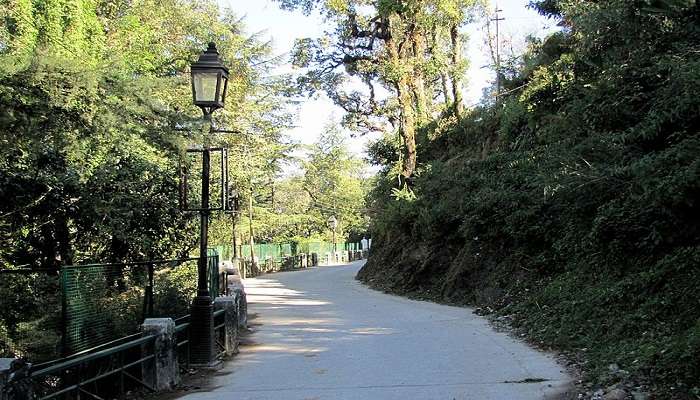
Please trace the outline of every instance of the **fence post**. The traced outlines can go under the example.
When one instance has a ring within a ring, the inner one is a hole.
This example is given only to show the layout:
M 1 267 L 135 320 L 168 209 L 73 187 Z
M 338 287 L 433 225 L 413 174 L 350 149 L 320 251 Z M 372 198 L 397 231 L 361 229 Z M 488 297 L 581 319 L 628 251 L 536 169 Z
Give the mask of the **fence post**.
M 152 345 L 143 345 L 142 352 L 146 355 L 154 355 L 154 358 L 142 364 L 142 374 L 144 382 L 156 391 L 162 391 L 174 389 L 180 382 L 180 377 L 177 353 L 177 340 L 175 332 L 175 322 L 170 318 L 149 318 L 144 321 L 141 328 L 143 336 L 155 335 L 155 339 Z

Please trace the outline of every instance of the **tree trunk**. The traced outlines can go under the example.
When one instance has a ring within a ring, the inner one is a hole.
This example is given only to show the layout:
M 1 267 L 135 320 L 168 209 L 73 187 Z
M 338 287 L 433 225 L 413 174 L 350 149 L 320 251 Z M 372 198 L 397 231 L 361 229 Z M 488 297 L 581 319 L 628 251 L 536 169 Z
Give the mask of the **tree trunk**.
M 452 46 L 451 57 L 451 61 L 452 65 L 451 72 L 452 89 L 453 101 L 453 110 L 456 117 L 460 119 L 461 113 L 462 98 L 461 89 L 461 69 L 458 67 L 461 59 L 461 43 L 459 39 L 459 34 L 457 25 L 455 24 L 450 27 L 451 48 Z
M 42 268 L 52 268 L 57 270 L 60 269 L 60 264 L 59 257 L 57 250 L 57 246 L 56 235 L 54 234 L 55 228 L 54 224 L 45 223 L 41 225 L 41 234 L 40 261 Z
M 413 96 L 415 97 L 417 122 L 421 126 L 428 121 L 430 117 L 426 95 L 424 75 L 422 67 L 426 52 L 426 47 L 424 34 L 420 28 L 414 27 L 411 34 L 412 47 L 415 67 L 414 76 L 412 83 Z
M 416 163 L 415 121 L 413 102 L 411 96 L 409 80 L 406 73 L 401 72 L 394 83 L 398 96 L 400 112 L 400 131 L 403 141 L 403 147 L 404 157 L 401 174 L 406 179 L 410 178 L 415 171 Z M 398 71 L 406 60 L 402 58 L 395 41 L 391 36 L 385 40 L 391 63 Z
M 117 283 L 117 288 L 120 292 L 124 292 L 126 289 L 126 285 L 124 273 L 124 266 L 120 264 L 123 263 L 128 254 L 128 244 L 121 239 L 113 235 L 110 241 L 110 259 L 112 263 L 116 264 L 113 268 L 113 270 L 107 272 L 108 276 L 107 278 L 110 285 Z
M 445 73 L 441 72 L 440 74 L 442 89 L 444 99 L 445 107 L 449 109 L 451 101 L 450 92 L 448 88 L 448 79 Z
M 72 265 L 73 261 L 70 239 L 70 233 L 68 225 L 68 217 L 65 215 L 60 215 L 55 222 L 56 230 L 56 237 L 58 245 L 58 251 L 60 259 L 60 263 L 63 265 Z
M 249 240 L 250 246 L 251 268 L 251 276 L 255 276 L 256 266 L 255 260 L 254 245 L 254 241 L 253 218 L 253 191 L 251 185 L 251 189 L 249 199 Z M 242 277 L 245 278 L 245 275 Z
M 443 55 L 441 54 L 438 36 L 439 27 L 437 25 L 433 25 L 431 31 L 431 37 L 429 51 L 432 58 L 436 58 L 441 59 Z M 446 74 L 443 68 L 441 68 L 439 73 L 444 104 L 447 110 L 450 106 L 451 100 L 450 95 L 450 91 L 448 88 L 448 79 Z

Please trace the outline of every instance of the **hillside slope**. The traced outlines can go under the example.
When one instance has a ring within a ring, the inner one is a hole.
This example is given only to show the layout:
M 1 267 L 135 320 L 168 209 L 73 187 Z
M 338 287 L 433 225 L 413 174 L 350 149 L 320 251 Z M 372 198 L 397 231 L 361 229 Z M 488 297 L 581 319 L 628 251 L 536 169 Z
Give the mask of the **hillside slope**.
M 601 386 L 622 382 L 650 385 L 657 398 L 700 399 L 700 329 L 700 167 L 700 40 L 697 3 L 670 1 L 545 2 L 538 4 L 542 12 L 562 18 L 568 27 L 543 42 L 533 42 L 522 63 L 506 73 L 508 94 L 501 103 L 474 110 L 458 122 L 446 117 L 423 128 L 419 151 L 420 168 L 410 188 L 396 190 L 388 169 L 374 191 L 373 253 L 357 278 L 384 290 L 454 303 L 476 305 L 504 316 L 531 339 L 580 359 L 587 378 Z M 377 144 L 376 155 L 389 143 Z

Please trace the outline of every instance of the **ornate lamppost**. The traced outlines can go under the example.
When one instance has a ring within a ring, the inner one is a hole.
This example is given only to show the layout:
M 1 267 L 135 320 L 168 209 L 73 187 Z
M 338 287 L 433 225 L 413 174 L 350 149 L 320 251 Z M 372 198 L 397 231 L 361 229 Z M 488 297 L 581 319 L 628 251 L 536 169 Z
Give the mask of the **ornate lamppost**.
M 199 210 L 200 214 L 200 253 L 198 261 L 198 274 L 197 295 L 192 302 L 190 321 L 191 363 L 198 365 L 209 365 L 214 358 L 214 324 L 212 300 L 208 286 L 208 264 L 207 260 L 208 240 L 208 228 L 209 216 L 212 209 L 210 205 L 210 155 L 211 151 L 210 144 L 213 128 L 211 116 L 214 111 L 224 106 L 229 73 L 228 69 L 224 66 L 214 43 L 209 43 L 207 50 L 201 54 L 197 62 L 191 64 L 191 76 L 193 103 L 202 109 L 205 120 L 209 122 L 209 134 L 205 135 L 202 153 L 201 206 Z

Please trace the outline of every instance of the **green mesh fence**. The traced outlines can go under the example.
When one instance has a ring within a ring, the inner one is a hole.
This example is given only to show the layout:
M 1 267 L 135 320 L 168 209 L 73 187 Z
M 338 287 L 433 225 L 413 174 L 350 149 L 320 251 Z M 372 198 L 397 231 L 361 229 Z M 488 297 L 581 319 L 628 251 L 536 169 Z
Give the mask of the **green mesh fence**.
M 63 346 L 64 354 L 72 354 L 130 334 L 138 332 L 140 325 L 145 317 L 169 317 L 176 318 L 187 314 L 192 298 L 196 295 L 197 277 L 197 259 L 183 259 L 137 263 L 115 264 L 100 264 L 63 267 L 61 271 L 61 284 L 63 304 L 63 321 L 64 325 Z M 219 292 L 218 255 L 214 250 L 208 253 L 209 284 L 212 297 L 218 296 Z
M 67 354 L 80 351 L 136 331 L 143 315 L 142 308 L 144 301 L 144 288 L 148 279 L 146 271 L 142 268 L 119 264 L 121 265 L 96 265 L 63 267 L 61 274 L 61 280 L 64 297 L 64 310 L 65 326 L 64 349 Z
M 307 254 L 316 253 L 320 255 L 334 252 L 334 243 L 319 241 L 317 242 L 308 242 L 296 244 L 295 243 L 273 244 L 257 244 L 252 248 L 257 259 L 262 261 L 270 259 L 277 263 L 282 262 L 283 258 L 293 256 L 300 254 Z M 362 249 L 360 243 L 338 242 L 335 247 L 339 251 L 357 251 Z M 231 246 L 222 245 L 216 248 L 220 250 L 220 254 L 225 254 L 230 256 L 228 257 L 224 256 L 223 259 L 230 259 L 231 252 Z M 240 257 L 249 258 L 251 254 L 251 249 L 250 245 L 242 245 Z
M 325 242 L 310 242 L 306 244 L 308 248 L 307 253 L 316 253 L 322 255 L 328 253 L 333 252 L 333 247 L 334 249 L 333 243 Z
M 232 246 L 230 245 L 219 245 L 214 248 L 220 259 L 221 260 L 228 260 L 232 259 L 233 255 Z

